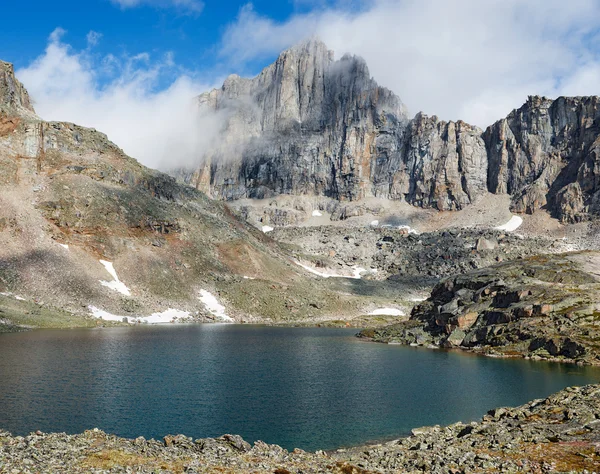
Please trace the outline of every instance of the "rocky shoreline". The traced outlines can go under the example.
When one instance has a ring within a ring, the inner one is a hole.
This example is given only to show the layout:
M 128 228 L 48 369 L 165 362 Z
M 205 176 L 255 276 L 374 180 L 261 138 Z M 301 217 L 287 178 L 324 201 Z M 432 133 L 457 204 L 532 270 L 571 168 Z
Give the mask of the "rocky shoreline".
M 598 344 L 600 313 L 597 301 L 600 293 L 600 281 L 596 268 L 600 255 L 597 251 L 540 256 L 506 262 L 445 279 L 436 286 L 428 299 L 414 308 L 409 320 L 378 329 L 363 330 L 359 336 L 380 342 L 461 349 L 499 357 L 522 357 L 600 366 L 600 352 Z
M 569 387 L 544 399 L 535 400 L 515 408 L 497 408 L 489 411 L 479 422 L 457 423 L 445 427 L 435 426 L 412 429 L 412 436 L 381 444 L 334 451 L 310 453 L 297 449 L 290 452 L 276 445 L 271 445 L 258 441 L 252 446 L 237 435 L 194 440 L 183 435 L 167 436 L 161 441 L 140 438 L 124 439 L 94 429 L 77 435 L 33 433 L 26 437 L 14 436 L 0 430 L 0 472 L 13 473 L 87 472 L 100 473 L 132 472 L 141 473 L 161 472 L 186 473 L 224 472 L 229 473 L 350 473 L 421 472 L 445 473 L 522 472 L 548 473 L 571 472 L 600 472 L 600 383 L 583 387 Z

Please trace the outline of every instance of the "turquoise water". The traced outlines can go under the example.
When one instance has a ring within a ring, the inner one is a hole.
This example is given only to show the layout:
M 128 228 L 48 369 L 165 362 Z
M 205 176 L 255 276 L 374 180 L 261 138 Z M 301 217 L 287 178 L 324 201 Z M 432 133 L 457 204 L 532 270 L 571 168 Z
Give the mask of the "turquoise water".
M 477 419 L 495 406 L 520 404 L 570 386 L 600 381 L 600 373 L 597 369 L 519 360 L 499 360 L 457 353 L 363 342 L 354 337 L 355 330 L 311 328 L 283 328 L 231 325 L 199 325 L 195 326 L 143 327 L 54 331 L 49 330 L 0 336 L 0 428 L 22 435 L 35 430 L 75 433 L 94 427 L 125 437 L 161 438 L 168 434 L 184 434 L 195 438 L 220 436 L 225 433 L 240 434 L 249 441 L 261 440 L 288 448 L 330 449 L 407 435 L 413 427 Z

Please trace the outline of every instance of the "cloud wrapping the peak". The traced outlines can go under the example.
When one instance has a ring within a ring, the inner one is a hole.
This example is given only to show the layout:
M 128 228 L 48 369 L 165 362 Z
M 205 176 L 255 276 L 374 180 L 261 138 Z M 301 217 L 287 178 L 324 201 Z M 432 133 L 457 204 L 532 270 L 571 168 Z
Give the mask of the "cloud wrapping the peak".
M 172 70 L 176 69 L 171 54 L 155 60 L 147 53 L 118 58 L 111 55 L 99 59 L 88 50 L 74 51 L 72 47 L 62 42 L 65 31 L 57 30 L 51 34 L 46 51 L 29 66 L 16 72 L 33 99 L 37 113 L 45 120 L 68 121 L 100 130 L 130 155 L 151 167 L 165 169 L 193 164 L 223 124 L 217 117 L 200 117 L 193 99 L 202 91 L 209 89 L 209 85 L 196 82 L 183 72 L 172 76 Z M 167 85 L 159 87 L 165 80 Z
M 343 53 L 357 54 L 365 58 L 375 79 L 398 94 L 413 113 L 422 110 L 445 119 L 461 119 L 483 126 L 489 125 L 523 103 L 528 95 L 539 94 L 550 96 L 600 94 L 600 65 L 597 26 L 600 22 L 600 3 L 595 0 L 488 0 L 459 0 L 452 2 L 441 0 L 372 0 L 359 10 L 340 7 L 327 8 L 317 7 L 308 12 L 296 14 L 281 23 L 257 13 L 250 3 L 241 9 L 236 21 L 229 25 L 222 38 L 221 55 L 235 64 L 268 57 L 311 35 L 318 35 L 340 58 Z

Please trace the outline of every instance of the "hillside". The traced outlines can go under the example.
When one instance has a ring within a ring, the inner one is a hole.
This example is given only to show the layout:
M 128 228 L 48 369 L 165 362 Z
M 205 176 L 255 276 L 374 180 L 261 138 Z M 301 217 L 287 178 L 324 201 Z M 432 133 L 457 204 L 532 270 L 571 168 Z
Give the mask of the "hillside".
M 27 92 L 15 77 L 11 64 L 0 62 L 0 327 L 11 329 L 22 327 L 96 325 L 100 315 L 104 320 L 166 322 L 175 318 L 199 321 L 252 321 L 269 322 L 350 319 L 364 313 L 366 308 L 378 303 L 378 297 L 366 297 L 353 290 L 349 283 L 336 279 L 324 281 L 297 266 L 277 243 L 233 215 L 222 202 L 213 201 L 197 190 L 177 183 L 173 178 L 145 167 L 126 155 L 102 133 L 69 123 L 45 122 L 36 116 Z

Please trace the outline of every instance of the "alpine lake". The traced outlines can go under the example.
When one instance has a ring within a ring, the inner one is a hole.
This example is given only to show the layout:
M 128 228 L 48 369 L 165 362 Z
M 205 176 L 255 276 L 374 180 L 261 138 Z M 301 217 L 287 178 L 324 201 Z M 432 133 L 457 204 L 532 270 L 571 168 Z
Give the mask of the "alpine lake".
M 355 338 L 356 329 L 298 328 L 241 325 L 168 325 L 64 330 L 44 330 L 0 335 L 0 428 L 21 436 L 33 431 L 78 433 L 95 427 L 122 437 L 160 438 L 169 434 L 182 434 L 195 438 L 218 437 L 226 433 L 242 435 L 249 443 L 259 439 L 288 449 L 327 450 L 408 436 L 412 427 L 476 420 L 497 406 L 513 406 L 547 396 L 567 386 L 599 382 L 599 368 L 513 359 L 495 359 L 457 352 L 371 343 Z

